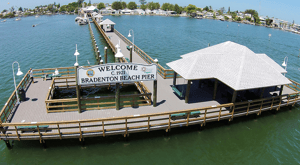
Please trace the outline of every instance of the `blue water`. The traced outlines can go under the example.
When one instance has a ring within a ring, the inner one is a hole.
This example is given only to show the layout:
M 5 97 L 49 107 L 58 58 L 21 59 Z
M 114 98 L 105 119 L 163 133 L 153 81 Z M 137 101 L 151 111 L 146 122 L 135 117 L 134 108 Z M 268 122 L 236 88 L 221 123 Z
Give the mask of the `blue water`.
M 164 136 L 164 131 L 136 134 L 131 134 L 127 142 L 120 136 L 101 138 L 87 138 L 85 146 L 81 146 L 78 139 L 46 141 L 48 148 L 43 150 L 38 141 L 15 141 L 13 150 L 7 149 L 4 142 L 0 142 L 0 164 L 208 164 L 300 164 L 300 108 L 297 104 L 292 110 L 284 107 L 277 115 L 267 111 L 260 116 L 251 116 L 235 119 L 228 125 L 223 122 L 208 123 L 204 130 L 200 131 L 195 126 L 172 129 L 169 136 Z M 289 56 L 287 77 L 300 82 L 299 73 L 299 61 L 300 35 L 262 27 L 212 20 L 200 20 L 188 18 L 174 17 L 144 16 L 105 16 L 116 23 L 116 29 L 127 37 L 129 29 L 133 29 L 135 36 L 135 44 L 151 56 L 158 59 L 163 66 L 168 62 L 178 59 L 182 55 L 194 51 L 229 40 L 247 46 L 256 53 L 265 53 L 281 65 L 285 56 Z M 78 58 L 80 65 L 87 65 L 87 59 L 92 64 L 96 64 L 88 26 L 78 26 L 74 21 L 75 15 L 58 15 L 56 16 L 26 17 L 19 21 L 9 19 L 4 23 L 0 23 L 0 65 L 1 69 L 0 94 L 0 107 L 4 105 L 13 90 L 13 82 L 11 65 L 13 61 L 19 61 L 21 69 L 25 73 L 30 67 L 35 69 L 73 66 L 75 62 L 75 44 L 78 44 L 78 50 L 80 54 Z M 95 37 L 102 55 L 104 46 L 108 46 L 92 23 Z M 109 51 L 109 59 L 113 59 L 112 51 Z M 269 42 L 269 33 L 272 35 Z M 38 23 L 36 27 L 31 26 Z M 19 76 L 17 82 L 21 81 Z

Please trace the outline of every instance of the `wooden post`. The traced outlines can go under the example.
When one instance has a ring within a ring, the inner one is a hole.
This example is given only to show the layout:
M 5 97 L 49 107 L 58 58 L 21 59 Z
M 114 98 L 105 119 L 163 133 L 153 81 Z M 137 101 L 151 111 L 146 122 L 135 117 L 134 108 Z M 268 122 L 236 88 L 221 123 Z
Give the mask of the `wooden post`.
M 75 66 L 75 71 L 76 85 L 76 91 L 78 106 L 78 113 L 81 113 L 81 106 L 80 95 L 80 91 L 78 83 L 78 75 L 77 74 L 78 70 L 77 72 L 78 66 Z
M 120 87 L 119 89 L 120 83 L 116 83 L 116 93 L 115 98 L 116 106 L 116 110 L 120 110 Z
M 5 143 L 8 149 L 11 149 L 12 147 L 9 141 L 10 140 L 4 140 Z
M 213 100 L 217 99 L 216 98 L 217 91 L 218 81 L 219 80 L 215 79 L 214 87 Z
M 237 91 L 234 90 L 232 100 L 232 101 L 230 102 L 235 103 L 237 94 Z
M 173 84 L 173 86 L 176 86 L 176 80 L 177 74 L 174 70 Z
M 189 101 L 189 96 L 191 84 L 191 80 L 188 80 L 187 85 L 185 99 L 185 103 L 188 103 Z
M 132 56 L 133 48 L 134 47 L 130 46 L 130 61 L 132 64 L 133 60 L 132 62 Z
M 157 105 L 157 80 L 154 80 L 153 83 L 153 107 L 156 107 Z
M 280 92 L 279 91 L 279 96 L 281 96 L 283 91 L 283 85 L 281 85 Z
M 107 64 L 107 47 L 105 47 L 104 50 L 105 58 L 104 56 L 105 60 L 105 64 Z
M 264 95 L 265 88 L 262 88 L 261 91 L 260 99 L 262 99 Z

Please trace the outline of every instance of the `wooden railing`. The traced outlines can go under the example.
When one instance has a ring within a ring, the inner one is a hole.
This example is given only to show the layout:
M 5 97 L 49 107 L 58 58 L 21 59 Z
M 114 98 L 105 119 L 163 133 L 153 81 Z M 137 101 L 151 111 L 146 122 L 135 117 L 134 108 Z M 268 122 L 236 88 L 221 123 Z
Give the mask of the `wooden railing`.
M 78 105 L 77 98 L 57 99 L 53 98 L 55 88 L 62 89 L 71 89 L 71 88 L 75 89 L 76 85 L 75 77 L 56 77 L 58 78 L 53 78 L 45 101 L 47 113 L 58 112 L 78 111 Z M 135 82 L 136 87 L 140 92 L 140 94 L 126 95 L 121 95 L 120 98 L 121 99 L 120 103 L 120 107 L 141 106 L 151 105 L 151 96 L 152 94 L 146 86 L 141 82 Z M 80 98 L 81 106 L 81 110 L 95 110 L 104 109 L 115 108 L 115 95 L 111 96 L 98 96 L 90 98 L 82 97 Z M 109 84 L 105 85 L 96 85 L 80 86 L 81 89 L 95 87 L 106 87 L 110 88 L 112 86 Z M 122 84 L 122 86 L 126 86 L 131 84 Z
M 291 84 L 286 85 L 287 87 L 295 91 L 300 91 L 300 84 L 297 82 L 292 80 L 292 79 L 288 79 L 293 83 Z
M 116 53 L 116 51 L 115 47 L 108 37 L 103 30 L 104 29 L 101 29 L 100 25 L 96 22 L 94 18 L 92 18 L 93 21 L 97 28 L 100 32 L 108 44 L 111 48 L 114 53 Z
M 14 90 L 13 92 L 6 103 L 5 104 L 0 113 L 0 124 L 6 122 L 11 114 L 12 111 L 15 107 L 17 103 L 16 91 Z M 31 82 L 30 75 L 30 70 L 29 70 L 22 79 L 20 83 L 18 84 L 17 89 L 22 88 L 26 91 Z
M 53 98 L 53 97 L 55 90 L 56 87 L 61 88 L 70 88 L 69 82 L 73 84 L 71 86 L 75 88 L 75 85 L 73 85 L 75 81 L 76 80 L 72 80 L 76 77 L 60 77 L 58 78 L 53 78 L 45 101 L 47 112 L 47 113 L 56 112 L 63 112 L 74 111 L 78 111 L 78 102 L 77 98 L 61 99 L 57 99 Z M 58 84 L 62 84 L 63 82 L 63 85 L 56 85 Z M 64 81 L 59 81 L 61 80 L 66 80 Z M 71 81 L 68 79 L 72 79 Z
M 48 74 L 52 74 L 56 71 L 54 70 L 57 69 L 62 76 L 63 77 L 70 77 L 75 76 L 75 68 L 73 67 L 58 67 L 60 68 L 54 68 L 38 69 L 33 69 L 33 77 L 36 78 L 41 78 L 43 75 Z
M 159 64 L 157 64 L 158 68 L 157 68 L 159 75 L 161 75 L 164 79 L 169 78 L 173 78 L 174 74 L 174 71 L 171 69 L 166 69 Z M 154 59 L 153 59 L 147 54 L 145 52 L 135 45 L 134 46 L 134 50 L 146 63 L 150 64 L 154 63 Z M 128 45 L 132 45 L 134 44 L 130 41 L 119 32 L 115 29 L 114 30 L 115 34 L 119 37 Z M 180 77 L 179 75 L 178 77 Z
M 0 136 L 1 139 L 24 140 L 39 140 L 73 138 L 78 138 L 81 140 L 86 137 L 103 136 L 121 134 L 127 137 L 129 133 L 140 132 L 148 132 L 152 130 L 162 130 L 170 131 L 171 128 L 176 127 L 187 126 L 195 124 L 200 124 L 203 126 L 208 122 L 218 121 L 227 119 L 232 121 L 234 117 L 244 116 L 255 113 L 259 115 L 262 111 L 266 111 L 274 109 L 278 111 L 282 106 L 295 105 L 299 101 L 299 93 L 294 93 L 292 94 L 286 95 L 238 103 L 232 103 L 215 106 L 193 109 L 168 112 L 142 115 L 138 114 L 131 116 L 94 119 L 70 121 L 44 122 L 22 123 L 2 123 L 2 133 Z M 18 126 L 32 126 L 34 127 L 29 129 L 23 128 L 18 128 Z M 193 115 L 193 112 L 197 112 L 199 115 Z M 32 133 L 34 131 L 37 133 Z

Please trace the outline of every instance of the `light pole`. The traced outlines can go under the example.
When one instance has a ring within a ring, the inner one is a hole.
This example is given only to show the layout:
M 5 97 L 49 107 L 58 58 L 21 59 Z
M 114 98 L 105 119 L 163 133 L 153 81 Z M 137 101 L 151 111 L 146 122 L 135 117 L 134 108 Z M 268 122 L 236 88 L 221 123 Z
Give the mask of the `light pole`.
M 76 56 L 80 55 L 80 54 L 77 49 L 77 43 L 76 45 L 76 50 L 74 54 L 76 57 L 76 64 L 75 62 L 74 66 L 78 66 L 79 65 L 78 62 L 78 57 Z
M 132 30 L 132 34 L 133 40 L 132 38 L 133 42 L 133 53 L 134 51 L 134 32 L 131 28 L 129 31 L 129 33 L 128 37 L 131 37 L 131 33 L 130 33 Z
M 21 104 L 20 103 L 17 91 L 15 78 L 14 69 L 13 65 L 16 63 L 18 64 L 18 71 L 16 75 L 19 76 L 23 74 L 20 69 L 19 63 L 16 61 L 12 63 L 12 67 L 13 73 L 14 83 L 15 89 L 17 100 L 17 104 Z
M 287 69 L 288 57 L 287 55 L 284 59 L 284 60 L 282 64 L 283 67 L 285 67 L 285 72 Z M 284 73 L 284 77 L 285 75 L 287 73 Z

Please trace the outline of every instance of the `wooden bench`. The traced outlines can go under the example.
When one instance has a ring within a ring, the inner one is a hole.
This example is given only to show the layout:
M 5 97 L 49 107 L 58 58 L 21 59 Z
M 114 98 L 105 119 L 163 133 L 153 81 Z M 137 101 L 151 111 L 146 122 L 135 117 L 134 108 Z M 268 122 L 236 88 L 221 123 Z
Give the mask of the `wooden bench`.
M 186 119 L 188 115 L 186 114 L 188 113 L 178 113 L 176 114 L 171 114 L 171 118 L 172 120 L 181 119 Z M 193 118 L 196 117 L 196 118 L 200 116 L 200 111 L 194 111 L 190 112 L 189 118 Z
M 31 126 L 17 126 L 17 129 L 21 130 L 21 132 L 34 132 L 38 131 L 37 128 L 37 126 L 35 125 Z M 47 131 L 46 128 L 50 127 L 48 126 L 50 125 L 40 125 L 38 126 L 41 132 L 42 131 Z
M 172 86 L 172 90 L 180 97 L 183 97 L 183 93 L 179 91 L 176 87 L 177 86 Z
M 42 80 L 47 80 L 48 79 L 52 80 L 53 77 L 61 77 L 61 74 L 54 75 L 52 74 L 47 74 L 40 76 L 44 79 Z

